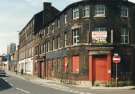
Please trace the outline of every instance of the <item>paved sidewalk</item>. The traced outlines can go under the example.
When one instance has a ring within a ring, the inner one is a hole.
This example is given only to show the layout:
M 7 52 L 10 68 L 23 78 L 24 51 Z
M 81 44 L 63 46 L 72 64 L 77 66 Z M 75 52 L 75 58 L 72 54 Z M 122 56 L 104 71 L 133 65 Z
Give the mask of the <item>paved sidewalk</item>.
M 48 87 L 59 90 L 70 92 L 77 94 L 94 94 L 96 93 L 91 93 L 91 91 L 100 90 L 118 90 L 123 89 L 121 90 L 125 89 L 123 90 L 127 89 L 126 90 L 135 88 L 135 86 L 131 86 L 121 87 L 89 87 L 85 88 L 87 87 L 83 88 L 85 87 L 81 88 L 83 87 L 78 87 L 66 84 L 63 84 L 57 81 L 53 80 L 40 79 L 40 78 L 30 76 L 26 75 L 23 75 L 17 74 L 13 72 L 7 72 L 8 74 L 22 79 L 25 80 L 31 81 L 32 83 L 37 84 L 41 86 Z

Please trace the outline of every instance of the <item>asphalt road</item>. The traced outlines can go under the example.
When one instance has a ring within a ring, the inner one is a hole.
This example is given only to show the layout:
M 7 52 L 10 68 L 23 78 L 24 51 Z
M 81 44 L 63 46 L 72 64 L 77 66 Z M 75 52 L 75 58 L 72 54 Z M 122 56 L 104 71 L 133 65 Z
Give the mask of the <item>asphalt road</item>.
M 72 93 L 66 92 L 59 90 L 53 89 L 48 87 L 44 87 L 39 85 L 34 84 L 28 81 L 24 80 L 14 77 L 9 76 L 11 77 L 1 78 L 0 79 L 0 94 L 74 94 Z
M 18 78 L 11 76 L 7 77 L 0 78 L 0 94 L 135 94 L 135 89 L 127 90 L 113 89 L 105 90 L 101 89 L 103 90 L 98 90 L 87 88 L 76 88 L 74 87 L 73 89 L 72 87 L 63 89 L 58 88 L 60 89 L 53 88 L 46 86 L 45 86 L 38 84 L 33 83 L 29 81 Z

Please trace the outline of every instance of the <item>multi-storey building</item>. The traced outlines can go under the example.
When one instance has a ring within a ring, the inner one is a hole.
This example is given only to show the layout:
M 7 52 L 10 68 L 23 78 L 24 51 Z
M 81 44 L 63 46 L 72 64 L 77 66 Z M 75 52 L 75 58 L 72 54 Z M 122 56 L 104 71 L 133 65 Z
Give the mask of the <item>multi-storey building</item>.
M 43 28 L 45 24 L 49 22 L 49 20 L 51 20 L 59 11 L 53 7 L 52 7 L 50 3 L 44 3 L 44 9 L 40 12 L 34 15 L 33 17 L 28 23 L 21 31 L 19 34 L 19 46 L 18 51 L 19 49 L 19 61 L 18 68 L 19 66 L 18 70 L 19 72 L 23 71 L 21 72 L 28 74 L 33 75 L 34 71 L 33 72 L 34 64 L 34 48 L 36 44 L 36 41 L 34 41 L 34 34 L 36 34 L 39 30 Z M 52 12 L 50 13 L 47 11 L 51 10 Z
M 33 49 L 34 51 L 33 44 L 33 39 L 34 25 L 34 19 L 32 19 L 25 27 L 19 34 L 19 49 L 18 47 L 19 51 L 19 61 L 18 68 L 19 66 L 18 71 L 20 72 L 22 71 L 27 74 L 33 74 Z
M 88 81 L 94 83 L 102 82 L 105 83 L 112 80 L 115 76 L 115 65 L 112 61 L 113 53 L 117 53 L 121 56 L 121 61 L 118 65 L 118 75 L 119 79 L 125 79 L 126 77 L 130 77 L 133 79 L 135 79 L 133 75 L 135 74 L 134 68 L 135 46 L 135 22 L 134 24 L 135 16 L 134 18 L 135 12 L 135 4 L 130 2 L 127 0 L 81 0 L 83 1 L 76 2 L 68 6 L 62 11 L 52 20 L 47 24 L 45 24 L 44 28 L 40 30 L 35 34 L 36 38 L 35 40 L 39 42 L 35 47 L 34 51 L 36 56 L 35 69 L 38 76 L 44 78 L 53 78 L 64 79 L 77 80 Z
M 11 54 L 10 55 L 14 53 L 16 50 L 16 44 L 14 43 L 10 43 L 7 47 L 7 54 Z

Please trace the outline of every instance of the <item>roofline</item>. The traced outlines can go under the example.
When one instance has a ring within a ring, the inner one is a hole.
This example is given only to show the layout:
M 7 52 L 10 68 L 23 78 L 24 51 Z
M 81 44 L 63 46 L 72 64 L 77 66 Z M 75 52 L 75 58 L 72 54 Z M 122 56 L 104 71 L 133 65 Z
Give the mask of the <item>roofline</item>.
M 43 10 L 39 12 L 32 16 L 32 17 L 28 22 L 22 29 L 19 33 L 19 35 L 23 32 L 30 23 L 33 19 L 34 20 L 35 17 L 39 14 L 43 12 Z
M 61 13 L 62 15 L 66 10 L 79 4 L 86 4 L 88 2 L 89 3 L 91 1 L 86 1 L 88 0 L 84 1 L 86 0 L 82 1 L 75 2 L 71 4 L 66 7 L 59 13 L 57 14 L 59 15 L 55 15 L 57 16 L 46 25 L 47 26 L 60 17 Z M 120 1 L 120 2 L 127 3 L 133 6 L 135 5 L 135 3 L 134 2 L 126 1 Z M 116 1 L 114 0 L 114 3 L 115 2 L 119 2 L 117 0 Z M 96 1 L 92 0 L 91 2 L 95 2 Z M 104 2 L 109 2 L 107 0 Z M 112 0 L 112 1 L 113 1 L 113 0 Z

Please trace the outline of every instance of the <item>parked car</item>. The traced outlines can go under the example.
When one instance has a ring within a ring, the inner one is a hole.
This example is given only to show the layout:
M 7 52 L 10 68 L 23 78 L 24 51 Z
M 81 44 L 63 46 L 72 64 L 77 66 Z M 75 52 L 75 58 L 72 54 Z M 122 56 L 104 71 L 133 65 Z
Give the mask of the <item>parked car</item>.
M 5 77 L 6 75 L 6 74 L 5 70 L 1 70 L 0 68 L 0 77 Z

